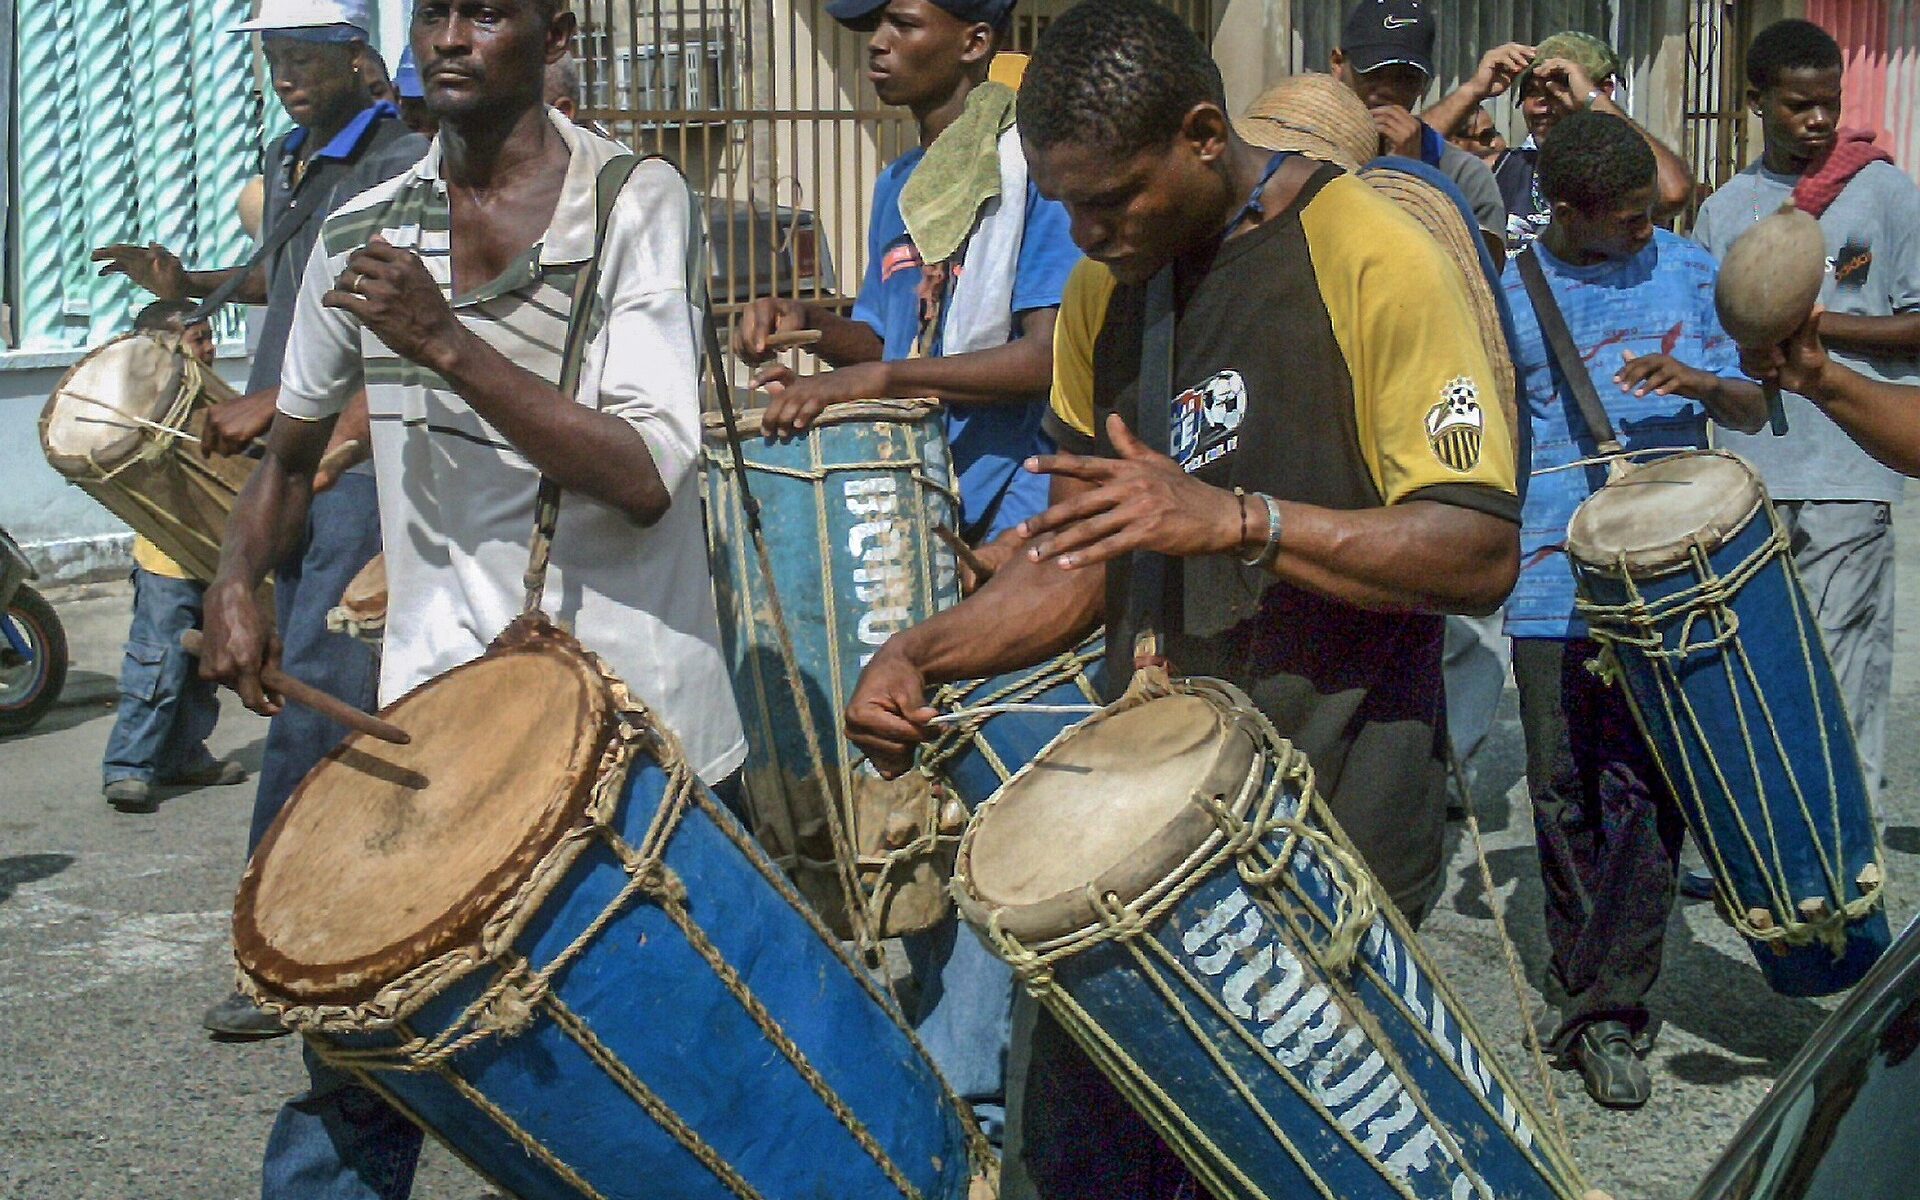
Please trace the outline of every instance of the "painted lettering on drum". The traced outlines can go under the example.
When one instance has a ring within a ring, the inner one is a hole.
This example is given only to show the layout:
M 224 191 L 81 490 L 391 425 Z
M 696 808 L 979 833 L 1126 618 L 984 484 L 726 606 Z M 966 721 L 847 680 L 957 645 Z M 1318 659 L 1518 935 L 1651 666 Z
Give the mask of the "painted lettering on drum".
M 860 565 L 854 570 L 855 596 L 861 608 L 855 634 L 863 645 L 875 649 L 912 623 L 913 577 L 908 558 L 910 539 L 905 521 L 899 515 L 898 482 L 890 476 L 846 479 L 842 489 L 846 511 L 857 521 L 848 532 L 848 552 Z M 873 655 L 871 649 L 860 658 L 863 667 Z
M 1270 928 L 1262 912 L 1243 889 L 1235 888 L 1181 936 L 1180 945 L 1203 976 L 1221 981 L 1221 1001 L 1239 1019 L 1266 1024 L 1259 1038 L 1289 1070 L 1313 1062 L 1304 1082 L 1315 1099 L 1394 1176 L 1405 1180 L 1440 1168 L 1456 1181 L 1465 1174 L 1424 1120 L 1400 1077 L 1385 1069 L 1383 1058 L 1358 1026 L 1349 1025 L 1325 985 L 1317 982 L 1302 990 L 1308 972 L 1295 951 Z M 1257 993 L 1257 1005 L 1247 999 Z

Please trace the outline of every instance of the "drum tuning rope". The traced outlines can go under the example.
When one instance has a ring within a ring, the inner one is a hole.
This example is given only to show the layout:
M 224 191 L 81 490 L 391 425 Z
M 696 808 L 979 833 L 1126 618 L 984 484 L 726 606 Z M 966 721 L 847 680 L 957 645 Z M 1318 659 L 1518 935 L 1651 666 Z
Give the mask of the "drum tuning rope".
M 612 694 L 616 726 L 598 765 L 584 820 L 569 830 L 489 920 L 473 945 L 459 947 L 416 967 L 359 1005 L 290 1005 L 241 974 L 242 989 L 304 1035 L 322 1059 L 389 1095 L 376 1079 L 378 1072 L 431 1073 L 455 1089 L 519 1145 L 589 1198 L 600 1194 L 453 1068 L 456 1057 L 485 1040 L 518 1036 L 543 1016 L 580 1047 L 610 1079 L 739 1200 L 778 1200 L 763 1197 L 642 1080 L 623 1064 L 554 992 L 551 984 L 632 903 L 648 901 L 663 913 L 763 1035 L 906 1200 L 923 1198 L 848 1102 L 835 1090 L 694 918 L 685 884 L 664 859 L 688 812 L 698 807 L 795 911 L 906 1036 L 962 1125 L 975 1171 L 987 1170 L 993 1155 L 967 1104 L 956 1096 L 893 1000 L 847 952 L 786 877 L 696 779 L 675 738 L 603 663 L 588 656 Z M 629 876 L 624 886 L 579 934 L 537 969 L 514 949 L 548 896 L 595 841 L 609 848 Z M 667 777 L 662 799 L 637 846 L 614 829 L 630 770 L 643 748 Z M 407 1019 L 464 976 L 491 963 L 497 974 L 445 1029 L 430 1038 L 415 1034 Z M 388 1029 L 401 1040 L 392 1045 L 348 1047 L 310 1035 L 363 1035 Z M 521 621 L 546 624 L 537 614 Z
M 1811 836 L 1821 825 L 1787 750 L 1784 737 L 1750 655 L 1739 638 L 1740 624 L 1731 602 L 1742 588 L 1776 560 L 1783 560 L 1798 593 L 1801 589 L 1785 530 L 1771 504 L 1762 503 L 1772 532 L 1758 548 L 1726 574 L 1717 573 L 1702 545 L 1689 547 L 1689 561 L 1700 582 L 1655 601 L 1645 599 L 1621 555 L 1614 568 L 1629 594 L 1626 604 L 1605 605 L 1578 598 L 1575 607 L 1602 648 L 1601 673 L 1624 691 L 1642 735 L 1656 745 L 1642 710 L 1643 699 L 1622 678 L 1618 657 L 1625 651 L 1644 659 L 1654 672 L 1661 711 L 1672 729 L 1688 729 L 1707 754 L 1707 766 L 1721 796 L 1738 796 L 1679 677 L 1686 660 L 1716 652 L 1734 707 L 1750 779 L 1763 779 L 1759 755 L 1763 747 L 1783 765 L 1800 818 Z M 1834 746 L 1819 689 L 1812 691 L 1821 755 L 1828 777 L 1830 840 L 1809 836 L 1833 903 L 1805 912 L 1785 890 L 1789 876 L 1781 856 L 1783 842 L 1770 804 L 1759 805 L 1763 827 L 1757 834 L 1740 804 L 1727 806 L 1752 862 L 1766 867 L 1767 907 L 1750 906 L 1743 900 L 1725 905 L 1729 920 L 1742 936 L 1754 942 L 1798 946 L 1820 943 L 1838 955 L 1844 952 L 1848 925 L 1870 914 L 1884 899 L 1884 873 L 1854 882 L 1861 894 L 1848 900 L 1839 792 L 1832 784 L 1834 754 L 1847 748 Z M 1716 881 L 1731 879 L 1725 846 L 1706 817 L 1707 791 L 1690 755 L 1682 754 L 1678 780 L 1673 765 L 1659 759 L 1669 787 L 1685 806 Z M 1814 678 L 1813 655 L 1826 653 L 1810 629 L 1803 603 L 1791 603 L 1796 638 L 1809 678 Z M 1671 648 L 1662 632 L 1678 617 L 1679 633 Z M 1709 637 L 1695 641 L 1694 628 L 1705 620 L 1712 628 Z M 1885 862 L 1876 831 L 1875 862 Z M 1750 713 L 1742 693 L 1752 695 L 1757 712 Z
M 1442 1120 L 1375 1015 L 1358 996 L 1352 976 L 1360 971 L 1394 1004 L 1495 1125 L 1507 1124 L 1489 1097 L 1360 950 L 1384 922 L 1399 938 L 1444 1007 L 1476 1048 L 1487 1044 L 1420 949 L 1411 928 L 1379 894 L 1377 885 L 1318 793 L 1311 763 L 1235 690 L 1208 680 L 1167 681 L 1163 672 L 1142 671 L 1121 700 L 1093 719 L 1094 723 L 1169 693 L 1198 695 L 1214 704 L 1260 747 L 1237 799 L 1195 797 L 1213 816 L 1217 830 L 1173 875 L 1128 904 L 1090 884 L 1088 896 L 1098 921 L 1082 930 L 1030 947 L 1005 929 L 1000 910 L 988 918 L 988 937 L 1030 992 L 1049 1009 L 1128 1100 L 1180 1149 L 1188 1164 L 1216 1194 L 1267 1199 L 1265 1194 L 1056 978 L 1056 964 L 1106 942 L 1122 946 L 1193 1040 L 1323 1200 L 1339 1197 L 1247 1081 L 1244 1070 L 1188 1007 L 1197 999 L 1263 1068 L 1288 1085 L 1396 1195 L 1414 1200 L 1413 1189 L 1330 1110 L 1317 1092 L 1152 932 L 1194 889 L 1231 863 L 1265 919 L 1283 929 L 1303 960 L 1317 964 L 1342 1017 L 1358 1026 L 1481 1200 L 1495 1200 L 1487 1183 L 1473 1174 L 1461 1142 Z M 1533 1136 L 1520 1150 L 1564 1200 L 1586 1191 L 1560 1123 L 1543 1126 L 1497 1060 L 1481 1049 L 1480 1056 Z M 1304 845 L 1318 861 L 1315 876 L 1331 895 L 1334 910 L 1328 913 L 1298 878 Z M 1296 797 L 1290 813 L 1282 801 Z
M 1026 676 L 976 695 L 981 683 L 943 685 L 933 695 L 930 704 L 944 712 L 932 723 L 943 731 L 920 748 L 918 766 L 925 773 L 937 776 L 948 761 L 970 748 L 980 754 L 1003 783 L 1012 776 L 1021 764 L 1005 763 L 996 749 L 978 733 L 987 717 L 996 713 L 1031 712 L 1055 706 L 1064 712 L 1081 712 L 1082 705 L 1035 706 L 1031 700 L 1062 684 L 1073 682 L 1087 700 L 1086 712 L 1100 712 L 1101 698 L 1088 682 L 1087 672 L 1104 658 L 1102 635 L 1097 633 Z

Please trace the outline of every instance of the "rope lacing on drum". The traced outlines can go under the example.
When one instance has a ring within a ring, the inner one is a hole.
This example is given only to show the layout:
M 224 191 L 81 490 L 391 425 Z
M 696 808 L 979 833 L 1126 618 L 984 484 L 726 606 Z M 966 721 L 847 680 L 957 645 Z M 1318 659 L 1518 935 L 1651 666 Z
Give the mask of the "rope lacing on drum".
M 1789 574 L 1795 595 L 1803 594 L 1786 532 L 1771 504 L 1763 505 L 1771 531 L 1759 547 L 1723 575 L 1715 569 L 1706 547 L 1697 542 L 1688 547 L 1688 564 L 1699 582 L 1655 600 L 1644 597 L 1622 552 L 1608 570 L 1628 592 L 1625 603 L 1601 604 L 1577 597 L 1576 610 L 1603 651 L 1596 667 L 1602 677 L 1622 687 L 1643 737 L 1655 745 L 1639 695 L 1626 684 L 1619 660 L 1623 648 L 1648 662 L 1667 727 L 1688 730 L 1707 754 L 1712 780 L 1721 796 L 1736 795 L 1680 676 L 1683 665 L 1717 650 L 1739 725 L 1750 778 L 1758 784 L 1762 776 L 1753 723 L 1764 725 L 1764 744 L 1781 764 L 1829 893 L 1817 912 L 1803 911 L 1789 892 L 1781 838 L 1772 803 L 1759 804 L 1763 828 L 1757 836 L 1739 804 L 1725 805 L 1737 827 L 1737 837 L 1758 867 L 1767 893 L 1767 908 L 1748 908 L 1723 882 L 1732 878 L 1719 831 L 1707 817 L 1708 795 L 1690 754 L 1679 755 L 1680 780 L 1664 756 L 1656 756 L 1670 789 L 1687 809 L 1711 872 L 1722 890 L 1725 914 L 1743 938 L 1783 946 L 1823 945 L 1837 957 L 1845 954 L 1848 925 L 1868 915 L 1884 901 L 1884 860 L 1876 832 L 1872 874 L 1846 881 L 1839 790 L 1835 783 L 1834 746 L 1818 687 L 1810 689 L 1823 766 L 1827 774 L 1829 839 L 1820 836 L 1821 827 L 1749 652 L 1737 636 L 1741 625 L 1731 603 L 1742 588 L 1778 559 Z M 1826 655 L 1800 603 L 1788 604 L 1807 680 L 1815 678 L 1815 655 Z M 1677 643 L 1669 649 L 1662 631 L 1679 620 Z M 1694 630 L 1702 620 L 1711 624 L 1712 636 L 1695 641 Z M 1744 681 L 1759 710 L 1750 715 L 1740 685 Z M 1710 669 L 1714 664 L 1703 660 L 1692 669 Z M 1848 900 L 1850 882 L 1861 894 Z
M 431 1073 L 451 1084 L 517 1142 L 566 1179 L 577 1175 L 453 1069 L 453 1059 L 489 1039 L 516 1037 L 543 1014 L 576 1041 L 626 1093 L 741 1200 L 762 1199 L 691 1127 L 610 1054 L 552 990 L 554 982 L 630 904 L 644 900 L 662 910 L 763 1035 L 904 1197 L 919 1198 L 911 1182 L 692 917 L 685 883 L 663 860 L 687 813 L 698 807 L 802 918 L 916 1049 L 963 1126 L 974 1173 L 990 1173 L 993 1156 L 968 1104 L 956 1096 L 893 1000 L 845 950 L 786 877 L 701 786 L 672 735 L 661 731 L 644 705 L 595 658 L 594 664 L 613 693 L 617 727 L 600 759 L 584 820 L 566 833 L 483 928 L 475 945 L 460 947 L 415 968 L 358 1005 L 289 1005 L 240 974 L 241 989 L 290 1027 L 309 1035 L 361 1035 L 391 1029 L 402 1041 L 387 1047 L 346 1046 L 316 1036 L 309 1041 L 321 1058 L 373 1085 L 376 1072 Z M 537 970 L 512 948 L 587 847 L 597 842 L 607 847 L 629 876 L 620 891 L 578 935 Z M 614 829 L 630 765 L 643 749 L 668 778 L 652 822 L 637 847 Z M 490 962 L 497 968 L 494 978 L 443 1030 L 429 1037 L 414 1033 L 406 1019 L 462 978 Z M 580 1180 L 583 1195 L 598 1195 Z
M 1540 1123 L 1392 905 L 1385 900 L 1318 792 L 1310 762 L 1260 715 L 1219 685 L 1198 678 L 1167 682 L 1164 672 L 1142 672 L 1121 700 L 1093 719 L 1096 723 L 1163 694 L 1206 695 L 1224 708 L 1228 719 L 1252 735 L 1260 749 L 1234 802 L 1195 796 L 1214 818 L 1217 832 L 1170 877 L 1130 903 L 1090 886 L 1086 897 L 1097 917 L 1094 925 L 1031 947 L 1006 929 L 1001 910 L 989 916 L 987 934 L 999 954 L 1132 1104 L 1175 1146 L 1214 1193 L 1266 1197 L 1235 1162 L 1235 1149 L 1216 1145 L 1057 979 L 1062 961 L 1105 943 L 1122 945 L 1197 1045 L 1324 1200 L 1337 1195 L 1214 1040 L 1185 1007 L 1198 998 L 1271 1075 L 1284 1081 L 1396 1195 L 1412 1200 L 1415 1194 L 1331 1112 L 1306 1083 L 1150 931 L 1221 866 L 1232 860 L 1263 918 L 1290 934 L 1290 948 L 1325 968 L 1325 980 L 1345 1016 L 1359 1026 L 1462 1171 L 1469 1162 L 1453 1132 L 1440 1119 L 1376 1016 L 1360 1003 L 1349 976 L 1363 970 L 1493 1122 L 1504 1120 L 1447 1047 L 1435 1045 L 1426 1022 L 1413 1016 L 1393 982 L 1382 978 L 1357 950 L 1378 921 L 1386 921 L 1480 1056 L 1532 1133 L 1535 1145 L 1519 1149 L 1564 1200 L 1586 1189 L 1563 1135 Z M 1304 841 L 1322 855 L 1322 876 L 1336 900 L 1329 914 L 1300 885 L 1290 866 Z M 1493 1200 L 1487 1183 L 1470 1176 L 1476 1197 Z M 1286 834 L 1277 852 L 1267 842 L 1274 832 Z M 1281 803 L 1297 797 L 1292 814 L 1282 815 Z M 956 875 L 956 890 L 969 889 L 965 875 Z
M 1088 684 L 1086 671 L 1103 657 L 1103 638 L 1097 634 L 1031 672 L 994 688 L 984 690 L 980 681 L 944 685 L 936 690 L 929 705 L 945 714 L 967 718 L 942 725 L 940 734 L 922 745 L 918 757 L 919 769 L 938 780 L 948 762 L 970 750 L 979 754 L 1004 783 L 1021 764 L 1007 764 L 980 734 L 988 720 L 1003 713 L 1035 710 L 1034 698 L 1066 683 L 1076 683 L 1090 705 L 1099 705 L 1101 698 Z

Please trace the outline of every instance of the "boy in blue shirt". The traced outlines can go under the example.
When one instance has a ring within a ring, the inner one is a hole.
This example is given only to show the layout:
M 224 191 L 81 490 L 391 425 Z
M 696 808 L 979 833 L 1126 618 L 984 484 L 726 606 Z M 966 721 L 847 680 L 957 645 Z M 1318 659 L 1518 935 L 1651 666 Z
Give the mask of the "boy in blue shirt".
M 1562 993 L 1560 1023 L 1550 1045 L 1563 1062 L 1581 1070 L 1590 1096 L 1609 1107 L 1638 1108 L 1650 1097 L 1651 1081 L 1636 1044 L 1650 1021 L 1644 998 L 1658 976 L 1685 823 L 1634 721 L 1623 693 L 1587 670 L 1598 651 L 1574 609 L 1575 588 L 1564 545 L 1573 511 L 1606 480 L 1602 464 L 1558 470 L 1597 454 L 1597 446 L 1553 357 L 1522 279 L 1523 255 L 1537 258 L 1601 403 L 1628 450 L 1705 447 L 1708 416 L 1738 429 L 1759 429 L 1767 415 L 1759 387 L 1741 375 L 1737 349 L 1720 324 L 1714 305 L 1715 263 L 1699 246 L 1652 226 L 1657 203 L 1654 153 L 1630 123 L 1612 115 L 1576 112 L 1554 126 L 1539 154 L 1540 183 L 1552 211 L 1549 227 L 1503 274 L 1516 328 L 1512 348 L 1531 422 L 1533 478 L 1523 506 L 1521 575 L 1507 608 L 1545 898 L 1553 985 Z
M 1013 121 L 1013 91 L 988 80 L 988 68 L 1009 29 L 1014 0 L 832 0 L 827 11 L 852 28 L 870 32 L 868 72 L 881 101 L 913 112 L 920 144 L 884 169 L 877 180 L 870 223 L 867 269 L 851 319 L 806 301 L 762 298 L 743 312 L 735 337 L 735 351 L 752 364 L 772 357 L 766 338 L 775 333 L 815 329 L 822 335 L 813 352 L 837 369 L 800 379 L 783 366 L 770 367 L 755 380 L 772 396 L 762 427 L 769 436 L 791 436 L 805 429 L 826 405 L 854 399 L 936 397 L 944 402 L 951 452 L 961 491 L 963 535 L 970 543 L 988 542 L 1046 508 L 1047 481 L 1018 468 L 1028 457 L 1053 451 L 1041 428 L 1051 382 L 1053 324 L 1067 277 L 1079 258 L 1063 207 L 1042 198 L 1029 179 Z
M 1028 458 L 1053 452 L 1053 442 L 1041 431 L 1053 375 L 1053 327 L 1067 278 L 1080 257 L 1063 206 L 1042 198 L 1030 180 L 1013 117 L 1014 91 L 988 79 L 989 64 L 1008 33 L 1015 0 L 832 0 L 827 11 L 851 28 L 869 32 L 868 73 L 882 102 L 912 111 L 920 144 L 882 171 L 875 187 L 865 276 L 851 319 L 805 301 L 763 297 L 746 310 L 735 333 L 735 349 L 747 362 L 762 363 L 772 356 L 771 334 L 816 329 L 822 336 L 812 351 L 838 369 L 802 378 L 776 364 L 755 379 L 771 396 L 761 427 L 766 436 L 790 437 L 803 432 L 827 405 L 859 398 L 940 398 L 962 501 L 962 537 L 975 544 L 991 541 L 1047 508 L 1049 478 L 1020 469 Z M 907 998 L 916 1030 L 958 1094 L 969 1100 L 996 1142 L 1004 1114 L 1004 1075 L 1012 999 L 1012 974 L 951 916 L 936 929 L 905 939 L 914 979 Z

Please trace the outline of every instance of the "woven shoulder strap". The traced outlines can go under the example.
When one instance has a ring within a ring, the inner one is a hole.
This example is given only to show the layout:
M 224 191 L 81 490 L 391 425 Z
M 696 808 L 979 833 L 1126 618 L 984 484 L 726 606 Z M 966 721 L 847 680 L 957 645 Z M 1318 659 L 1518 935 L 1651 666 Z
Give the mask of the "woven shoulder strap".
M 595 231 L 591 254 L 577 276 L 567 325 L 557 389 L 565 402 L 575 402 L 602 265 L 602 253 L 612 213 L 629 178 L 642 162 L 661 156 L 625 154 L 605 162 L 595 183 Z M 529 562 L 524 579 L 526 591 L 523 614 L 541 609 L 562 490 L 551 478 L 543 474 L 538 488 Z M 688 236 L 697 239 L 700 231 L 695 227 Z

